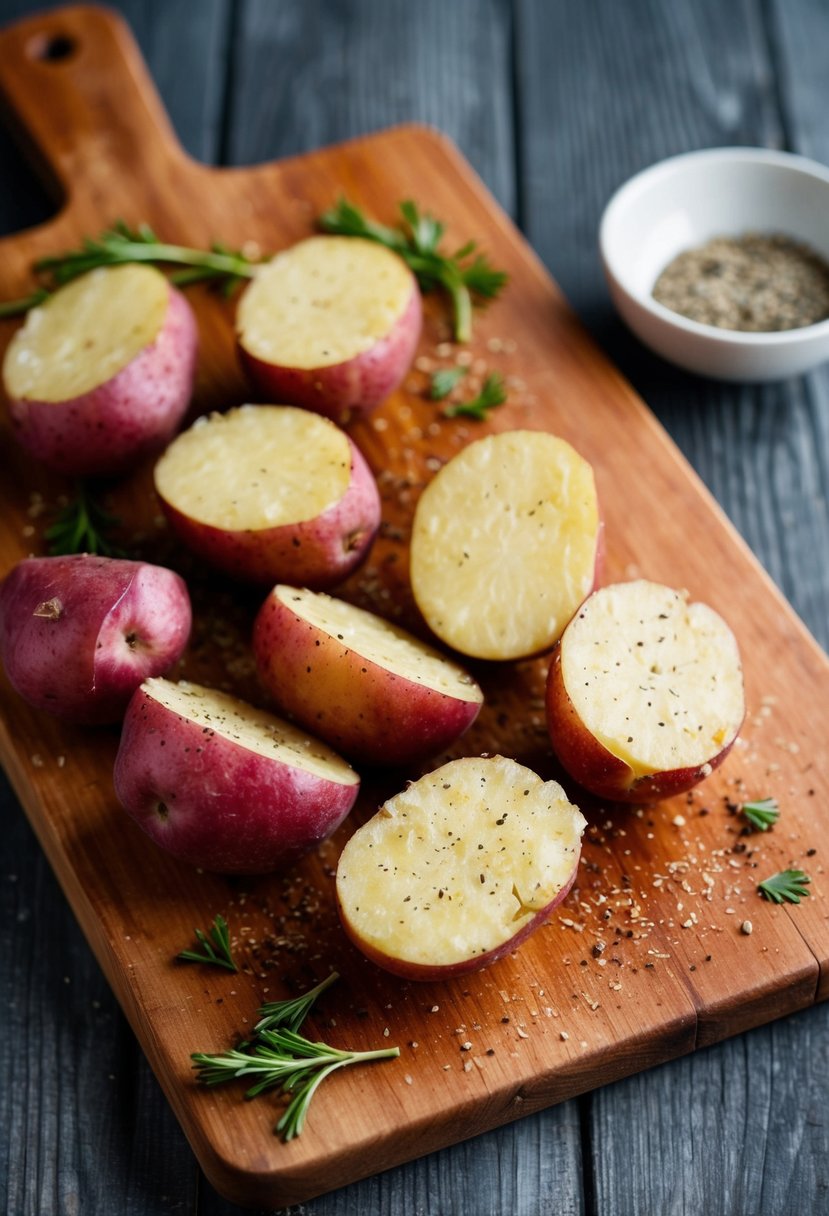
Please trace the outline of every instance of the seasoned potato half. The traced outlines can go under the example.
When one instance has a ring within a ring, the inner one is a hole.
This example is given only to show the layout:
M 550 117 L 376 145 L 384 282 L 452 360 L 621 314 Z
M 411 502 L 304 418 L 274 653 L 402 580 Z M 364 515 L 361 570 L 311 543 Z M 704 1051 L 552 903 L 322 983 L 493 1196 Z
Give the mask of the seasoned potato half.
M 176 438 L 155 466 L 155 486 L 172 527 L 185 543 L 208 562 L 233 577 L 267 584 L 287 580 L 316 588 L 331 586 L 345 578 L 365 556 L 380 523 L 380 500 L 375 481 L 361 453 L 347 435 L 328 420 L 292 406 L 247 406 L 203 418 Z
M 213 871 L 228 873 L 264 873 L 280 868 L 330 835 L 349 812 L 360 788 L 358 775 L 330 748 L 284 721 L 224 693 L 193 684 L 151 678 L 136 691 L 127 712 L 115 768 L 115 789 L 121 804 L 158 845 L 182 860 Z
M 543 782 L 535 773 L 511 759 L 497 756 L 455 760 L 420 778 L 390 800 L 347 843 L 339 861 L 336 883 L 339 910 L 346 932 L 367 957 L 388 970 L 410 979 L 435 980 L 477 969 L 515 949 L 565 897 L 575 879 L 585 819 L 556 782 Z
M 624 801 L 649 801 L 687 791 L 723 761 L 738 735 L 745 713 L 742 668 L 736 639 L 725 621 L 706 604 L 689 602 L 688 594 L 643 579 L 602 588 L 588 599 L 565 631 L 553 659 L 548 680 L 547 709 L 551 741 L 561 762 L 581 785 L 600 796 Z
M 116 474 L 166 443 L 179 425 L 192 394 L 197 340 L 195 320 L 185 298 L 154 268 L 138 265 L 99 268 L 66 285 L 30 313 L 8 346 L 3 366 L 3 380 L 18 438 L 36 457 L 60 472 L 77 475 Z
M 371 240 L 324 235 L 307 238 L 256 270 L 256 277 L 241 298 L 237 314 L 237 332 L 241 358 L 260 391 L 270 399 L 303 406 L 343 424 L 369 412 L 394 390 L 408 369 L 418 341 L 422 320 L 420 293 L 413 275 L 399 256 Z
M 463 654 L 484 659 L 516 659 L 549 650 L 594 584 L 601 553 L 601 523 L 592 467 L 561 438 L 540 432 L 513 431 L 487 437 L 469 445 L 447 463 L 424 490 L 415 511 L 411 548 L 411 580 L 415 599 L 428 625 L 440 639 Z
M 306 589 L 277 585 L 258 613 L 254 631 L 254 650 L 261 679 L 282 710 L 353 759 L 375 764 L 396 765 L 423 759 L 450 745 L 476 718 L 484 697 L 475 680 L 457 664 L 390 622 L 350 604 Z

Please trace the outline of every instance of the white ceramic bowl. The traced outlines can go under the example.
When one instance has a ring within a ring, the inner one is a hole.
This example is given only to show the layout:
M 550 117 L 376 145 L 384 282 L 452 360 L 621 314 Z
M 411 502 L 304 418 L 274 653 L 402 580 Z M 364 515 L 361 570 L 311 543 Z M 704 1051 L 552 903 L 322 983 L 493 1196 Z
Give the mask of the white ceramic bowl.
M 750 231 L 783 233 L 804 242 L 829 262 L 829 168 L 800 156 L 762 149 L 724 148 L 690 153 L 662 161 L 632 178 L 613 195 L 603 214 L 599 237 L 601 254 L 613 301 L 626 323 L 643 342 L 665 358 L 682 367 L 707 376 L 740 381 L 768 381 L 802 373 L 829 358 L 829 319 L 798 329 L 767 333 L 725 330 L 690 320 L 656 302 L 650 293 L 659 274 L 676 255 L 720 235 L 739 235 Z

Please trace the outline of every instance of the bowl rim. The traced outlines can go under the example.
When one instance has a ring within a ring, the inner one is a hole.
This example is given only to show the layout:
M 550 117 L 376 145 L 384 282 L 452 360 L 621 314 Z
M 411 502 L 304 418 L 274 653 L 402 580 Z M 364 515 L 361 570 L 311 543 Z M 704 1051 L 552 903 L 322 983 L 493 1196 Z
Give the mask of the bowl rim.
M 633 290 L 619 273 L 608 251 L 610 227 L 621 207 L 628 205 L 640 194 L 662 178 L 670 176 L 683 166 L 695 163 L 724 162 L 768 165 L 803 174 L 823 183 L 829 190 L 829 166 L 797 153 L 759 147 L 732 146 L 700 149 L 668 157 L 642 169 L 620 185 L 611 196 L 604 209 L 599 223 L 599 249 L 606 275 L 631 301 L 661 322 L 694 337 L 703 338 L 719 345 L 735 344 L 749 348 L 757 346 L 795 346 L 829 337 L 829 317 L 807 326 L 784 330 L 756 332 L 727 329 L 692 320 L 656 301 L 653 296 Z

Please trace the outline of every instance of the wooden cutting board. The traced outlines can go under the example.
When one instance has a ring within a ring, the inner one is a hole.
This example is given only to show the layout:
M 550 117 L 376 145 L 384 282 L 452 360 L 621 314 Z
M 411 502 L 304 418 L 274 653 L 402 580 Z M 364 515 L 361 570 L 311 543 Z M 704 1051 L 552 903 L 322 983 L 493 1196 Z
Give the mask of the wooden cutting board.
M 284 876 L 241 881 L 197 873 L 158 852 L 116 805 L 111 778 L 117 731 L 71 729 L 30 710 L 0 682 L 0 755 L 64 890 L 210 1181 L 233 1201 L 271 1206 L 298 1202 L 828 997 L 829 899 L 823 838 L 827 831 L 827 660 L 645 406 L 591 343 L 537 259 L 455 149 L 433 130 L 407 126 L 278 164 L 221 171 L 192 162 L 179 147 L 128 30 L 112 13 L 77 7 L 34 18 L 0 33 L 0 82 L 9 111 L 63 205 L 50 223 L 0 242 L 0 299 L 29 291 L 32 259 L 70 247 L 118 219 L 150 223 L 166 240 L 280 248 L 312 232 L 315 216 L 343 193 L 382 221 L 394 222 L 397 201 L 411 197 L 448 222 L 448 244 L 475 238 L 512 277 L 504 297 L 476 318 L 472 371 L 497 370 L 510 379 L 510 399 L 485 425 L 445 419 L 425 394 L 429 369 L 454 360 L 441 301 L 430 299 L 419 361 L 403 389 L 352 434 L 379 476 L 385 528 L 365 568 L 343 593 L 421 630 L 407 581 L 407 529 L 418 492 L 443 460 L 486 431 L 526 428 L 554 431 L 571 441 L 595 466 L 607 527 L 609 580 L 641 575 L 683 587 L 720 610 L 737 632 L 745 662 L 749 713 L 742 739 L 726 763 L 696 794 L 640 810 L 590 805 L 579 883 L 567 902 L 518 954 L 475 976 L 439 985 L 406 984 L 375 969 L 346 944 L 333 909 L 332 874 L 349 826 L 306 863 Z M 245 1104 L 238 1087 L 201 1091 L 191 1078 L 190 1052 L 223 1050 L 249 1029 L 259 1003 L 309 987 L 334 966 L 343 976 L 308 1023 L 310 1034 L 343 1046 L 400 1045 L 400 1060 L 340 1073 L 318 1092 L 303 1137 L 285 1146 L 272 1134 L 279 1103 L 267 1097 Z M 262 700 L 253 676 L 247 633 L 258 596 L 205 577 L 162 531 L 147 469 L 107 492 L 135 552 L 174 565 L 189 577 L 197 624 L 184 673 Z M 481 719 L 452 754 L 502 750 L 548 776 L 558 776 L 543 725 L 544 661 L 477 668 L 488 697 Z M 44 552 L 43 529 L 67 486 L 40 469 L 16 447 L 3 411 L 0 456 L 0 573 L 29 552 Z M 193 290 L 202 344 L 195 413 L 249 398 L 232 350 L 233 303 Z M 218 912 L 228 917 L 241 970 L 238 976 L 173 961 Z M 798 907 L 769 906 L 755 892 L 758 880 L 793 864 L 811 873 L 811 897 Z M 766 835 L 743 835 L 732 804 L 770 794 L 781 802 L 781 822 Z M 363 819 L 412 773 L 367 775 L 355 823 Z

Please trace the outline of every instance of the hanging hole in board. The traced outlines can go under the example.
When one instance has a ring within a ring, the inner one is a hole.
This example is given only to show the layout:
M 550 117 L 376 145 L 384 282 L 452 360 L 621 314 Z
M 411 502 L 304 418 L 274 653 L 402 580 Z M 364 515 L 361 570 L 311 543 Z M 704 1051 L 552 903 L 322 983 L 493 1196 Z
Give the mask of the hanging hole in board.
M 41 34 L 37 36 L 29 42 L 28 51 L 31 58 L 50 63 L 61 62 L 71 58 L 77 50 L 77 45 L 74 39 L 67 35 L 56 34 L 52 35 Z

